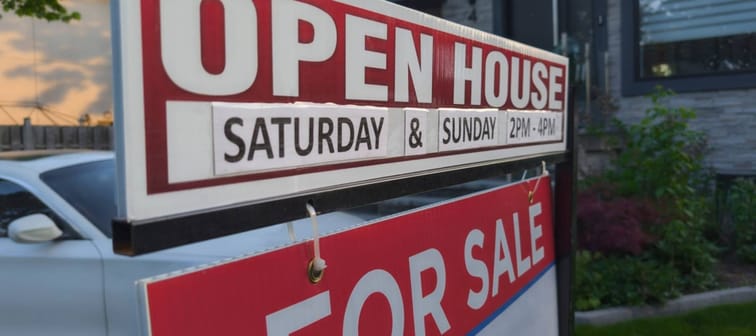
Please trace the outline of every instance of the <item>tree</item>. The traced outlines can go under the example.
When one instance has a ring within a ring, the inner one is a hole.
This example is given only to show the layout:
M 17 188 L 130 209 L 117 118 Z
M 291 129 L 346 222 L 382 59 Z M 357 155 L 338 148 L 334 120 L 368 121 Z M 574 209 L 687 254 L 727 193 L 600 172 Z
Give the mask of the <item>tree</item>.
M 80 19 L 80 13 L 74 11 L 70 13 L 60 2 L 60 0 L 0 0 L 3 12 L 13 13 L 20 17 L 31 17 L 40 19 L 44 19 L 48 21 L 58 21 L 67 22 Z

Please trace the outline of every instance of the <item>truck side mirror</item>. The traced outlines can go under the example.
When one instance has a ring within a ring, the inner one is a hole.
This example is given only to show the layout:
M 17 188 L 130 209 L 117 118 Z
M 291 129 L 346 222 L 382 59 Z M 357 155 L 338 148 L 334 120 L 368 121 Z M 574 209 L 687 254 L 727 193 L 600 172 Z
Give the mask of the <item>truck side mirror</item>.
M 8 227 L 8 236 L 14 241 L 20 243 L 35 243 L 48 242 L 56 239 L 62 235 L 62 232 L 49 217 L 43 214 L 32 214 L 17 219 L 11 222 Z

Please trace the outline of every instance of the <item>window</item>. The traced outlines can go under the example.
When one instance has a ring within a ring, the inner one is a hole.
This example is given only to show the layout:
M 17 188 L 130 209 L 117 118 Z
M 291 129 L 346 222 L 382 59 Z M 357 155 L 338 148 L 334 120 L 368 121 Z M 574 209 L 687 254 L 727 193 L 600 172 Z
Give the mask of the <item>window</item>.
M 630 60 L 623 60 L 623 92 L 627 95 L 648 93 L 658 84 L 680 91 L 696 91 L 730 89 L 753 87 L 756 76 L 756 1 L 748 0 L 637 0 L 623 2 L 623 55 L 630 56 Z
M 115 165 L 114 160 L 99 161 L 71 166 L 49 171 L 41 175 L 41 179 L 57 193 L 75 208 L 108 237 L 112 237 L 111 221 L 116 217 L 115 184 Z
M 7 233 L 8 227 L 12 221 L 25 216 L 35 214 L 44 214 L 51 218 L 63 232 L 63 236 L 58 239 L 75 239 L 79 236 L 67 225 L 50 209 L 45 205 L 35 196 L 17 184 L 4 180 L 0 179 L 0 237 L 7 237 Z

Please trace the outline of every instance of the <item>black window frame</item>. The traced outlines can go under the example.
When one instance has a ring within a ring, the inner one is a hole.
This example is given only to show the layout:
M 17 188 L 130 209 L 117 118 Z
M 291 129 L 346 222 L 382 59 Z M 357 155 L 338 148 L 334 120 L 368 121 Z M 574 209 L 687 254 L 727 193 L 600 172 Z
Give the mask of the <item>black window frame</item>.
M 756 87 L 756 71 L 721 74 L 692 75 L 678 76 L 671 78 L 657 78 L 641 79 L 639 65 L 640 49 L 638 41 L 640 26 L 640 8 L 638 0 L 626 1 L 622 0 L 620 5 L 621 17 L 621 51 L 620 60 L 621 66 L 622 96 L 638 96 L 653 92 L 656 86 L 660 85 L 678 92 L 697 92 L 744 89 Z

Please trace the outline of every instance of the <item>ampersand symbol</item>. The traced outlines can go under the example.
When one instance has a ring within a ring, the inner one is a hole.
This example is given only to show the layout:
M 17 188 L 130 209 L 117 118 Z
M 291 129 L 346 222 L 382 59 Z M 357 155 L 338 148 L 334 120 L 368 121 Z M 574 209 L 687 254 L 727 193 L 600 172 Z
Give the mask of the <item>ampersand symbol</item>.
M 422 139 L 422 131 L 420 131 L 420 122 L 418 118 L 412 118 L 410 122 L 410 127 L 409 144 L 410 148 L 417 148 L 423 146 Z

